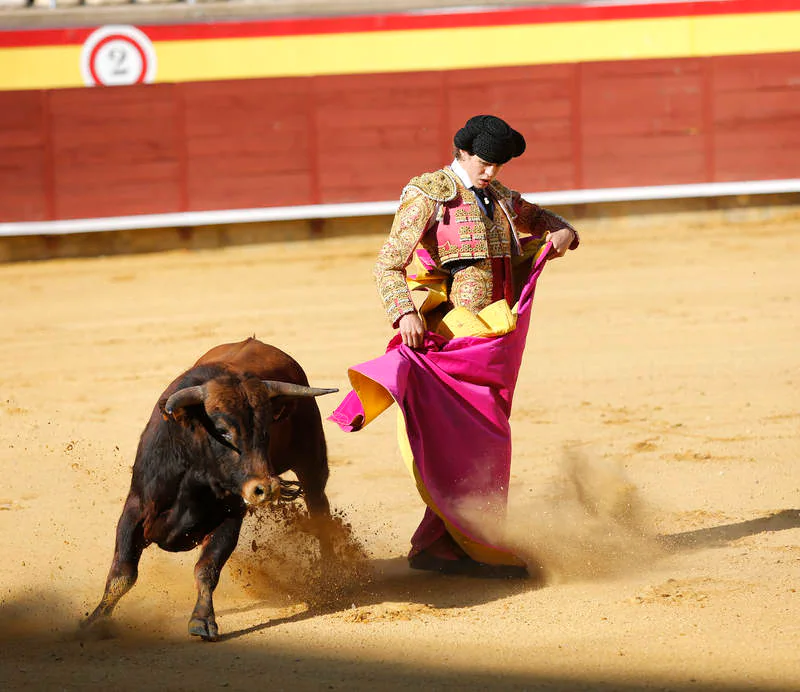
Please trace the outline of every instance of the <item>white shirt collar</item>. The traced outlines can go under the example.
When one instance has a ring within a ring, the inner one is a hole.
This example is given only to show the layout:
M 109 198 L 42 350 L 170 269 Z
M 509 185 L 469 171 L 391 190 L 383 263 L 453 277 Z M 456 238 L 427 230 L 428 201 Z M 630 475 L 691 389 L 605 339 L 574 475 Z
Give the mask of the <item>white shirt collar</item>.
M 453 171 L 459 178 L 466 188 L 470 189 L 474 186 L 468 175 L 457 159 L 454 159 L 450 166 Z

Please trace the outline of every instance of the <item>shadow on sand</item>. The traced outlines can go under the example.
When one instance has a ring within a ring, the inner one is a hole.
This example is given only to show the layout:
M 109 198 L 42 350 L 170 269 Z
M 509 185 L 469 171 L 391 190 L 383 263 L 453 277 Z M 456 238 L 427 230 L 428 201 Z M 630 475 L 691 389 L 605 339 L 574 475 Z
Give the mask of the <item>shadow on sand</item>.
M 782 531 L 800 527 L 800 509 L 786 509 L 761 518 L 673 534 L 660 536 L 658 540 L 666 550 L 674 552 L 685 550 L 695 550 L 722 546 L 741 538 L 761 533 Z
M 571 672 L 557 675 L 547 670 L 511 671 L 483 659 L 467 665 L 446 663 L 458 641 L 445 636 L 432 640 L 426 661 L 405 662 L 401 639 L 389 650 L 379 643 L 352 651 L 347 642 L 326 636 L 322 642 L 316 636 L 293 638 L 288 644 L 285 636 L 233 641 L 242 635 L 298 621 L 312 615 L 304 614 L 274 620 L 224 637 L 226 645 L 208 645 L 180 637 L 141 632 L 105 640 L 81 641 L 48 632 L 29 632 L 18 638 L 4 638 L 0 669 L 2 690 L 110 690 L 122 692 L 152 689 L 182 691 L 223 688 L 235 690 L 265 689 L 298 692 L 309 690 L 374 690 L 393 692 L 444 691 L 459 690 L 566 692 L 630 692 L 649 690 L 680 692 L 752 692 L 752 681 L 703 680 L 703 670 L 693 670 L 690 664 L 672 675 L 623 667 L 610 667 L 602 673 L 583 671 L 580 666 L 566 667 Z M 791 689 L 787 686 L 759 681 L 757 689 L 766 692 Z
M 524 673 L 482 669 L 479 660 L 470 668 L 445 666 L 443 658 L 455 643 L 445 638 L 432 645 L 429 665 L 403 663 L 402 650 L 353 654 L 333 638 L 324 646 L 313 637 L 288 644 L 285 637 L 249 639 L 247 635 L 347 609 L 391 603 L 416 603 L 438 609 L 470 607 L 544 586 L 541 580 L 479 580 L 409 571 L 405 558 L 372 561 L 376 577 L 352 593 L 343 594 L 338 600 L 222 635 L 223 645 L 201 645 L 196 641 L 152 631 L 140 631 L 110 640 L 81 641 L 45 623 L 22 632 L 13 626 L 14 619 L 33 609 L 65 612 L 62 604 L 53 595 L 11 605 L 7 599 L 0 607 L 0 620 L 4 621 L 3 654 L 0 664 L 0 682 L 4 690 L 27 689 L 114 689 L 118 692 L 143 689 L 184 690 L 214 687 L 244 689 L 267 682 L 270 688 L 298 690 L 392 690 L 407 692 L 417 690 L 512 690 L 626 692 L 641 690 L 670 690 L 674 692 L 736 692 L 754 689 L 750 682 L 703 681 L 701 674 L 669 676 L 623 669 L 595 676 L 578 670 L 561 676 L 542 671 Z M 779 511 L 766 517 L 659 537 L 666 549 L 673 552 L 721 546 L 744 537 L 800 527 L 800 509 Z M 768 692 L 789 688 L 760 681 L 758 689 Z M 229 614 L 266 607 L 263 601 L 246 608 L 230 609 Z
M 544 578 L 510 579 L 480 579 L 423 572 L 415 572 L 409 568 L 405 557 L 389 559 L 370 560 L 373 577 L 367 582 L 320 603 L 312 604 L 303 612 L 262 623 L 243 629 L 222 634 L 217 641 L 228 641 L 281 624 L 291 623 L 344 611 L 391 603 L 409 603 L 422 605 L 437 610 L 470 607 L 509 597 L 516 594 L 545 587 Z M 221 610 L 217 613 L 222 616 L 235 612 L 246 612 L 264 607 L 263 603 L 227 611 Z
M 226 633 L 220 636 L 220 641 L 228 641 L 272 627 L 348 610 L 390 603 L 416 603 L 436 609 L 465 608 L 503 599 L 524 592 L 542 588 L 547 584 L 544 576 L 518 580 L 477 580 L 464 577 L 451 577 L 428 573 L 417 573 L 408 569 L 406 558 L 371 560 L 375 578 L 356 590 L 346 592 L 338 598 L 310 606 L 307 610 L 290 616 L 274 619 L 240 630 Z M 741 538 L 758 534 L 800 528 L 800 509 L 787 509 L 760 518 L 679 533 L 659 536 L 656 541 L 669 553 L 698 550 L 722 546 Z M 245 612 L 265 607 L 263 603 L 238 609 L 234 612 Z

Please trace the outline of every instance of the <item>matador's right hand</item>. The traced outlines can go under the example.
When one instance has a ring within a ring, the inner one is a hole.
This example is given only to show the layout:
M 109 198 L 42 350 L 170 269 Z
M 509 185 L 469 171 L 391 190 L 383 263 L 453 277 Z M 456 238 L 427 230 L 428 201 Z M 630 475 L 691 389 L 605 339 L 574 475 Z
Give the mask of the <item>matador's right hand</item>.
M 424 341 L 424 326 L 422 320 L 416 312 L 406 314 L 401 317 L 398 324 L 399 330 L 403 343 L 413 349 L 422 348 Z

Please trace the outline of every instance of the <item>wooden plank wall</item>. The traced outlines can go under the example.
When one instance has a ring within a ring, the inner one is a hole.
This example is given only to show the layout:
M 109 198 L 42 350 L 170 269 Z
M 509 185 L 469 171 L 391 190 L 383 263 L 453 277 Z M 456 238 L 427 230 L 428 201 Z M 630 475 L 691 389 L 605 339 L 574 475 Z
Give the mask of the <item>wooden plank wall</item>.
M 48 93 L 51 143 L 56 215 L 60 218 L 123 215 L 178 209 L 181 205 L 181 165 L 182 135 L 178 125 L 177 88 L 173 85 L 154 85 L 143 88 L 54 90 Z
M 710 94 L 713 123 L 711 147 L 713 151 L 713 174 L 716 181 L 731 181 L 745 179 L 754 171 L 770 171 L 769 178 L 789 178 L 800 177 L 800 110 L 800 56 L 796 54 L 779 54 L 716 58 L 711 61 L 712 76 Z
M 19 92 L 0 92 L 0 220 L 13 221 L 38 221 L 54 217 L 54 211 L 51 205 L 53 194 L 50 176 L 50 155 L 48 139 L 49 130 L 47 100 L 47 94 L 43 92 L 23 91 Z
M 213 82 L 31 92 L 0 92 L 0 221 L 28 221 L 182 211 L 387 200 L 395 199 L 407 178 L 450 161 L 452 135 L 470 115 L 481 112 L 501 114 L 526 135 L 530 150 L 503 174 L 504 182 L 523 191 L 615 187 L 800 177 L 800 61 L 798 53 L 687 59 L 549 65 L 498 69 Z

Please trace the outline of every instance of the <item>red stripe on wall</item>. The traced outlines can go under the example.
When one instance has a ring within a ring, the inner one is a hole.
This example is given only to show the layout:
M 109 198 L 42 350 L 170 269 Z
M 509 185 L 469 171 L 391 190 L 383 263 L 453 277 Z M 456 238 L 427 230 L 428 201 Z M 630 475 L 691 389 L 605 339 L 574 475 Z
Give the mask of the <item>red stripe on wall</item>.
M 517 25 L 611 20 L 780 12 L 800 10 L 800 0 L 702 0 L 697 2 L 669 2 L 658 4 L 613 5 L 605 6 L 577 5 L 541 6 L 521 8 L 495 8 L 476 11 L 464 11 L 351 16 L 345 17 L 324 17 L 204 23 L 191 23 L 138 26 L 154 41 L 164 41 L 311 35 L 409 30 L 507 26 Z M 0 48 L 31 46 L 82 44 L 95 27 L 63 29 L 0 31 Z
M 43 46 L 76 45 L 82 45 L 96 27 L 80 28 L 56 29 L 36 29 L 22 30 L 0 31 L 0 48 L 34 47 Z

